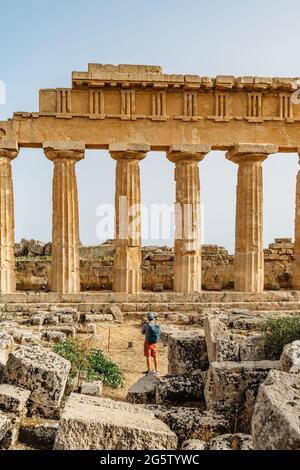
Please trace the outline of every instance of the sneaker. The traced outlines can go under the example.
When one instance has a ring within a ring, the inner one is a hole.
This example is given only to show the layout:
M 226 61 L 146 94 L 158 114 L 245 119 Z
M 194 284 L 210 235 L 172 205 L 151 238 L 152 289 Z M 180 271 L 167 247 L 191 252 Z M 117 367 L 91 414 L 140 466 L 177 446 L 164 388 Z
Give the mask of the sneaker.
M 143 374 L 144 375 L 148 375 L 146 374 L 150 373 L 150 370 L 146 370 L 148 371 L 144 371 Z

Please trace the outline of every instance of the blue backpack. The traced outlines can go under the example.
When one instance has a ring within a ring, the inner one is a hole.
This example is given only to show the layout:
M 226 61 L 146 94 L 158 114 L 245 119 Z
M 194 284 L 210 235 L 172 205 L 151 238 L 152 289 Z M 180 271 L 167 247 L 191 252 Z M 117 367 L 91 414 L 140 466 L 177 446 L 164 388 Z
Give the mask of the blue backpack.
M 150 344 L 157 343 L 159 342 L 160 338 L 160 326 L 157 324 L 150 324 L 152 323 L 148 324 L 147 339 L 147 340 Z

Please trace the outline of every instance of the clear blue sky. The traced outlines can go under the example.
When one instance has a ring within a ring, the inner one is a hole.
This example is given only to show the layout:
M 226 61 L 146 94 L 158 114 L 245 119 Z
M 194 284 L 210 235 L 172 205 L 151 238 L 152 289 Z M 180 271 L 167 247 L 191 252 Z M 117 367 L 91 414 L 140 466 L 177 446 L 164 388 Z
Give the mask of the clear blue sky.
M 184 73 L 215 76 L 219 74 L 277 76 L 300 76 L 299 57 L 300 31 L 300 3 L 296 0 L 253 0 L 249 2 L 238 0 L 216 0 L 212 2 L 201 0 L 51 0 L 11 0 L 6 2 L 2 0 L 0 8 L 0 80 L 6 81 L 7 103 L 0 106 L 0 120 L 9 118 L 14 111 L 34 111 L 38 109 L 38 90 L 42 88 L 71 86 L 71 70 L 86 70 L 88 62 L 111 63 L 133 63 L 161 65 L 166 73 Z M 16 241 L 25 236 L 48 241 L 51 237 L 51 187 L 52 165 L 39 150 L 22 149 L 18 158 L 13 162 L 15 202 Z M 205 217 L 204 242 L 222 244 L 232 251 L 234 242 L 235 190 L 236 167 L 224 159 L 223 152 L 216 152 L 201 163 L 202 200 Z M 264 164 L 265 201 L 264 234 L 265 246 L 276 236 L 293 236 L 295 179 L 298 168 L 297 155 L 280 155 L 269 158 Z M 97 243 L 96 230 L 97 221 L 96 208 L 101 203 L 114 203 L 114 163 L 104 152 L 90 151 L 77 167 L 79 195 L 81 239 L 83 243 Z M 163 154 L 152 153 L 141 163 L 143 203 L 171 203 L 174 199 L 173 167 Z

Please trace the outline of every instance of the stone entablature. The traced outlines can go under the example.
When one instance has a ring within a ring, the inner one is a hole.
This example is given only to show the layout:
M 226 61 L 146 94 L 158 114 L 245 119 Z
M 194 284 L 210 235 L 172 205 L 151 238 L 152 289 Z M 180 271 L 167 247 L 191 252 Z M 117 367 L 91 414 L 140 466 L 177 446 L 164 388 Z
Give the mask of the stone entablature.
M 291 94 L 298 88 L 299 78 L 218 76 L 214 78 L 188 75 L 163 74 L 160 66 L 124 65 L 119 66 L 96 64 L 89 64 L 88 72 L 72 72 L 72 88 L 45 89 L 40 91 L 40 108 L 39 115 L 53 115 L 57 117 L 88 117 L 92 119 L 102 119 L 111 118 L 135 120 L 139 119 L 162 120 L 175 119 L 185 121 L 195 121 L 205 119 L 217 121 L 245 120 L 253 123 L 268 121 L 300 122 L 300 108 L 292 105 Z

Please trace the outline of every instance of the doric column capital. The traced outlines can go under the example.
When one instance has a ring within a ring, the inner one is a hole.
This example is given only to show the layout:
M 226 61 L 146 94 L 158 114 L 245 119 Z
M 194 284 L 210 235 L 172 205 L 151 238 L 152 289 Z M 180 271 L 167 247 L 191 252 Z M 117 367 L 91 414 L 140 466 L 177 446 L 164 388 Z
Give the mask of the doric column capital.
M 278 152 L 278 146 L 271 144 L 255 144 L 241 143 L 234 146 L 230 148 L 226 154 L 226 158 L 231 161 L 238 164 L 243 163 L 247 163 L 262 162 L 271 154 Z
M 202 160 L 207 154 L 211 149 L 211 145 L 199 144 L 187 144 L 183 145 L 177 144 L 169 147 L 167 153 L 167 157 L 171 162 L 175 163 L 184 161 L 189 162 L 198 162 Z
M 0 158 L 6 158 L 10 160 L 14 159 L 17 155 L 18 155 L 19 151 L 18 143 L 15 141 L 3 141 L 1 142 L 0 143 Z
M 147 153 L 150 151 L 150 144 L 141 143 L 143 144 L 135 143 L 131 143 L 118 142 L 109 144 L 109 151 L 112 158 L 116 160 L 124 159 L 127 160 L 137 160 L 139 161 L 145 158 Z
M 44 142 L 43 146 L 44 152 L 46 156 L 49 160 L 55 161 L 57 159 L 64 159 L 74 161 L 78 161 L 84 158 L 85 146 L 84 142 L 78 141 L 79 142 L 73 141 L 56 141 L 54 142 Z

